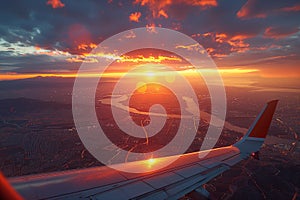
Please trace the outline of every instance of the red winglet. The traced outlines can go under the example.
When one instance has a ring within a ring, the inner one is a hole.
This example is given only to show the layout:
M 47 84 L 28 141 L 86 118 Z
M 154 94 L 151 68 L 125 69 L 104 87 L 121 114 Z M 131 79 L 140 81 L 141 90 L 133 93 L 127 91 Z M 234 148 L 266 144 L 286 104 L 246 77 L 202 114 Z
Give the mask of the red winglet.
M 249 136 L 247 137 L 264 138 L 265 138 L 268 132 L 269 127 L 271 123 L 273 115 L 275 111 L 278 101 L 279 100 L 275 100 L 268 102 L 266 106 L 260 114 L 256 119 L 253 125 L 249 130 Z

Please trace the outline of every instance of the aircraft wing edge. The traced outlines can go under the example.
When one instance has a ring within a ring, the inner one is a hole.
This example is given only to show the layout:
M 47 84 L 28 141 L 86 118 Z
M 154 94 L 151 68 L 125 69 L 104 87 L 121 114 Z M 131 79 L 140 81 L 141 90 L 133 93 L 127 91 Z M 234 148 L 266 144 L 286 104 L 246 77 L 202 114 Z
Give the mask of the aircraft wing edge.
M 50 174 L 28 176 L 12 178 L 8 180 L 16 190 L 26 199 L 77 199 L 81 198 L 98 199 L 102 199 L 122 197 L 125 199 L 177 199 L 192 191 L 197 191 L 204 195 L 208 194 L 201 186 L 247 157 L 252 153 L 258 150 L 264 141 L 267 133 L 278 101 L 276 100 L 268 103 L 256 119 L 245 136 L 238 142 L 231 146 L 213 149 L 206 158 L 199 158 L 199 152 L 186 154 L 179 158 L 174 165 L 163 170 L 154 173 L 132 176 L 117 171 L 112 173 L 110 169 L 106 166 L 89 169 L 79 170 L 72 170 L 68 172 L 61 172 Z M 133 167 L 143 163 L 143 161 L 134 162 Z M 103 178 L 105 173 L 109 173 L 107 179 Z

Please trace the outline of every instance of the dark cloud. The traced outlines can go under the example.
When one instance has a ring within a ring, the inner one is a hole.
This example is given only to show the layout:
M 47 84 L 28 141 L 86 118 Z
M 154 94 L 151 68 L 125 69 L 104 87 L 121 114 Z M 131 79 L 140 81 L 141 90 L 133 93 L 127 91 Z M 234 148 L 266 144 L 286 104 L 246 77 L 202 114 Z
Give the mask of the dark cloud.
M 19 56 L 5 55 L 0 54 L 0 60 L 5 60 L 5 62 L 1 62 L 0 65 L 0 73 L 34 73 L 38 74 L 45 73 L 53 74 L 60 73 L 69 73 L 78 70 L 80 63 L 70 63 L 63 59 L 55 59 L 54 60 L 52 56 L 44 55 L 29 55 Z
M 89 34 L 90 39 L 97 43 L 111 35 L 130 28 L 132 27 L 128 22 L 128 14 L 130 7 L 126 8 L 112 4 L 108 4 L 104 1 L 85 1 L 84 3 L 77 1 L 63 1 L 67 6 L 61 9 L 53 9 L 43 1 L 32 1 L 22 1 L 14 6 L 8 5 L 8 9 L 1 9 L 0 17 L 1 21 L 0 29 L 1 37 L 9 42 L 14 42 L 21 41 L 28 44 L 49 48 L 60 48 L 67 49 L 71 51 L 74 50 L 75 44 L 83 36 Z M 39 30 L 40 34 L 34 35 L 35 30 Z M 82 28 L 74 29 L 76 26 Z M 84 28 L 85 33 L 82 32 Z

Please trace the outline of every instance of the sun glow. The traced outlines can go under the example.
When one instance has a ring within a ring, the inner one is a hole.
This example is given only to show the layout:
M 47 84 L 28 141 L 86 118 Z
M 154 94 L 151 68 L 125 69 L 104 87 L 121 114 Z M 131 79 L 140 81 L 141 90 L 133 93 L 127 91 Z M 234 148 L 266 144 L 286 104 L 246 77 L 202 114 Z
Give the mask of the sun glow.
M 152 167 L 156 162 L 157 161 L 153 158 L 151 158 L 147 160 L 148 166 L 148 167 Z
M 147 74 L 146 75 L 149 77 L 154 77 L 155 75 L 155 73 L 150 71 L 145 73 Z
M 15 73 L 6 73 L 0 74 L 0 80 L 10 80 L 30 78 L 39 77 L 37 76 L 44 77 L 56 77 L 73 78 L 78 77 L 93 78 L 97 77 L 112 78 L 119 78 L 127 74 L 132 77 L 137 76 L 143 76 L 149 79 L 164 78 L 171 83 L 173 82 L 177 75 L 192 76 L 199 75 L 202 73 L 214 75 L 216 73 L 220 73 L 223 77 L 227 76 L 248 75 L 255 74 L 260 72 L 260 70 L 252 68 L 247 69 L 239 68 L 230 68 L 208 69 L 204 68 L 200 70 L 195 69 L 191 66 L 185 66 L 180 68 L 180 70 L 172 69 L 174 70 L 169 70 L 165 65 L 149 63 L 150 64 L 143 64 L 144 68 L 141 70 L 137 69 L 139 65 L 136 65 L 137 70 L 133 71 L 122 70 L 116 71 L 107 71 L 104 73 L 88 72 L 79 74 L 70 72 L 62 73 L 44 73 L 40 74 L 30 73 L 23 74 Z

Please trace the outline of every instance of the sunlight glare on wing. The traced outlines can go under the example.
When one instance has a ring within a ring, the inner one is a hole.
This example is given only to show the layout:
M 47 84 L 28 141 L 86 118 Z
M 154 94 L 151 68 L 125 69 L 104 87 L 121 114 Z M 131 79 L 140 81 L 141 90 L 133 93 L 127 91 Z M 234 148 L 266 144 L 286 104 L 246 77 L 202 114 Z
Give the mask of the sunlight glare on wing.
M 151 158 L 147 160 L 148 166 L 150 169 L 156 162 L 157 161 L 153 158 Z

